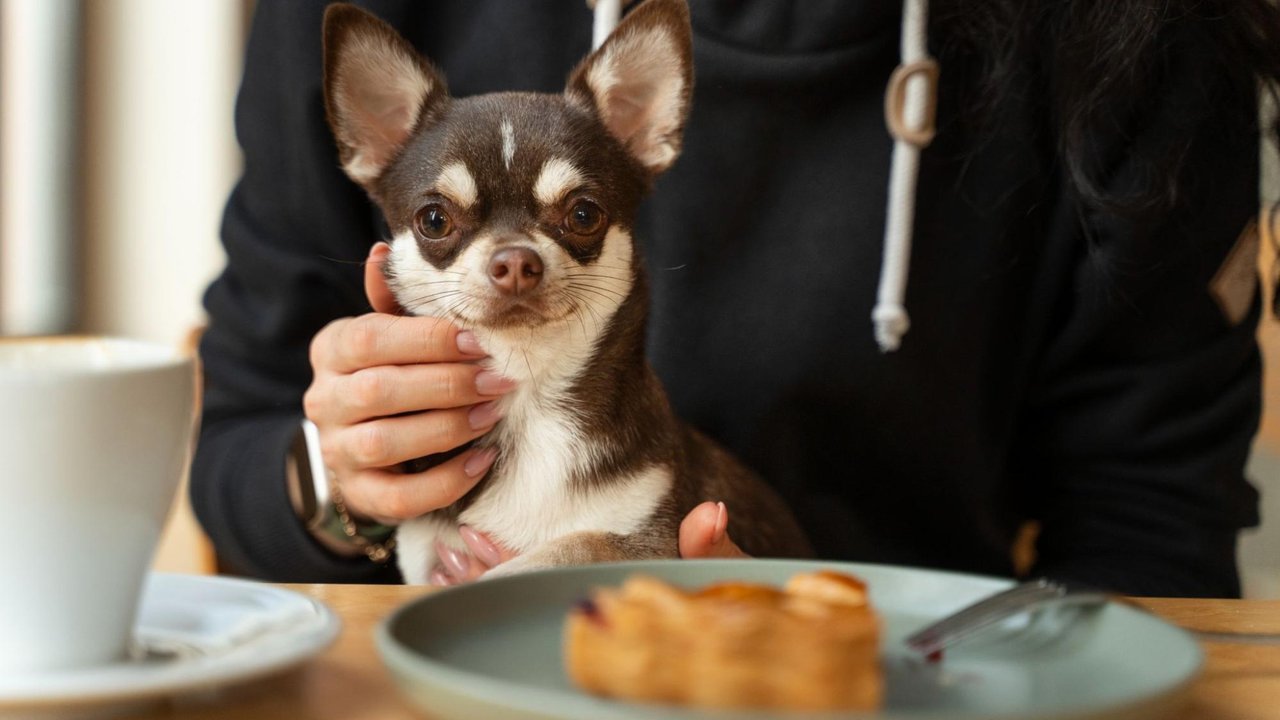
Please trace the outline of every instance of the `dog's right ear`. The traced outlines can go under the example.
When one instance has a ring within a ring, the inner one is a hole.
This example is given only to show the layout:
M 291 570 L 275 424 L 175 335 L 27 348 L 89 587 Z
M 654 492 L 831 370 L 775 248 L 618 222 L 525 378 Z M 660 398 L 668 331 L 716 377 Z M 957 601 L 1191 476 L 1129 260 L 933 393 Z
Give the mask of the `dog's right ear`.
M 378 178 L 424 118 L 448 103 L 448 93 L 443 76 L 428 63 L 392 27 L 368 12 L 349 4 L 335 4 L 326 8 L 323 27 L 324 63 L 324 93 L 328 121 L 337 140 L 342 167 L 356 183 L 367 186 Z
M 686 0 L 647 0 L 623 18 L 603 44 L 586 58 L 571 73 L 565 92 L 570 100 L 592 108 L 605 127 L 650 174 L 655 175 L 665 170 L 674 162 L 682 147 L 682 132 L 688 114 L 693 81 L 690 13 Z

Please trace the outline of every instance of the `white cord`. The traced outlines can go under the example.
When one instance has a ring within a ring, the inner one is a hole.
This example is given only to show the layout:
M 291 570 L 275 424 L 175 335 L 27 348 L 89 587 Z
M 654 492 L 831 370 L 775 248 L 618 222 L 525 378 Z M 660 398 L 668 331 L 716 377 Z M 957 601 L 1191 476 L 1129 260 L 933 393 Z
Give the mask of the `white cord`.
M 604 41 L 616 27 L 621 17 L 622 0 L 594 0 L 594 15 L 592 49 L 599 48 Z M 591 0 L 588 0 L 588 5 L 592 4 Z
M 895 133 L 882 264 L 876 305 L 872 313 L 876 339 L 883 353 L 897 350 L 910 325 L 910 320 L 903 303 L 909 267 L 920 153 L 923 144 Z M 901 46 L 901 68 L 930 61 L 927 51 L 927 0 L 904 0 Z M 918 71 L 905 77 L 905 100 L 902 109 L 902 124 L 909 130 L 920 130 L 933 123 L 927 115 L 933 104 L 931 96 L 935 89 L 929 77 Z

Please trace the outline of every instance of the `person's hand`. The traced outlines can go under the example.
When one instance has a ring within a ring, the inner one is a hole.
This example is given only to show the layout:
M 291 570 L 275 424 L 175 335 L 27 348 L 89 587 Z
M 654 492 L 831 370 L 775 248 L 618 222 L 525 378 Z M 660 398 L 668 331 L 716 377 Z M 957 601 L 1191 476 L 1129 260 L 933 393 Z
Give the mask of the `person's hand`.
M 365 285 L 374 313 L 336 320 L 321 330 L 312 341 L 310 356 L 315 378 L 304 396 L 304 413 L 318 427 L 323 459 L 339 484 L 350 513 L 391 525 L 452 504 L 474 486 L 494 462 L 496 449 L 472 449 L 419 474 L 405 474 L 395 469 L 402 462 L 450 450 L 487 433 L 500 418 L 494 399 L 515 388 L 513 382 L 474 363 L 485 355 L 474 336 L 441 319 L 399 316 L 400 309 L 380 269 L 389 252 L 389 246 L 379 243 L 372 247 L 365 270 Z
M 723 502 L 705 502 L 693 508 L 682 522 L 679 531 L 679 551 L 682 559 L 725 558 L 745 558 L 749 556 L 738 547 L 728 535 L 728 510 Z
M 458 529 L 469 552 L 456 550 L 442 543 L 437 543 L 436 548 L 440 563 L 429 576 L 432 585 L 443 586 L 459 584 L 474 580 L 493 567 L 518 555 L 498 545 L 488 536 L 464 525 Z M 679 549 L 682 559 L 717 558 L 749 558 L 729 537 L 727 532 L 728 512 L 723 502 L 704 502 L 693 509 L 682 522 L 679 531 Z

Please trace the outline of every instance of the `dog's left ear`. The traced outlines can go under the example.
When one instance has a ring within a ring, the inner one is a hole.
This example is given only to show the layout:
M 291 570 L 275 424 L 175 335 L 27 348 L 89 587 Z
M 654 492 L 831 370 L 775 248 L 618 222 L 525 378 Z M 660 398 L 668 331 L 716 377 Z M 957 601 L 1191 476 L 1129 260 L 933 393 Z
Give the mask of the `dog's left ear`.
M 605 126 L 649 172 L 655 175 L 667 169 L 676 160 L 681 148 L 681 135 L 688 112 L 693 80 L 691 36 L 689 10 L 685 0 L 648 0 L 627 15 L 600 47 L 580 63 L 572 72 L 565 93 L 573 101 L 585 103 L 592 108 Z

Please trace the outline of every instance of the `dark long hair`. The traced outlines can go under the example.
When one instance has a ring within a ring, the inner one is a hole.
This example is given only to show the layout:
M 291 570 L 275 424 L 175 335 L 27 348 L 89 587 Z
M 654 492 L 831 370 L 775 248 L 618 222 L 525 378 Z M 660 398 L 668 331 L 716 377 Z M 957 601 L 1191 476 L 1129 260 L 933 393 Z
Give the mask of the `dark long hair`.
M 1118 211 L 1166 208 L 1179 201 L 1179 172 L 1190 137 L 1184 138 L 1181 148 L 1148 159 L 1147 187 L 1118 196 L 1104 188 L 1089 146 L 1090 136 L 1115 126 L 1117 115 L 1134 110 L 1133 104 L 1151 96 L 1149 92 L 1171 63 L 1170 53 L 1179 51 L 1174 39 L 1192 34 L 1212 48 L 1209 57 L 1226 71 L 1215 75 L 1235 81 L 1229 96 L 1251 105 L 1260 90 L 1274 101 L 1280 76 L 1280 10 L 1269 0 L 934 0 L 932 14 L 933 34 L 941 39 L 944 64 L 947 52 L 958 52 L 982 58 L 974 115 L 998 115 L 1000 103 L 1012 92 L 1019 92 L 1037 71 L 1041 82 L 1048 81 L 1046 114 L 1056 138 L 1058 152 L 1073 189 L 1087 206 Z M 1280 138 L 1280 121 L 1264 130 L 1273 137 Z

